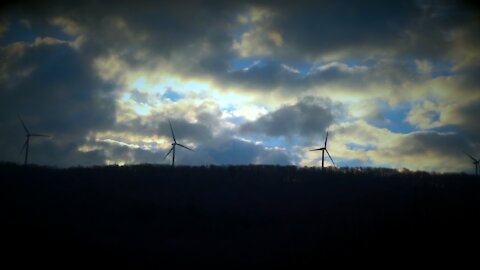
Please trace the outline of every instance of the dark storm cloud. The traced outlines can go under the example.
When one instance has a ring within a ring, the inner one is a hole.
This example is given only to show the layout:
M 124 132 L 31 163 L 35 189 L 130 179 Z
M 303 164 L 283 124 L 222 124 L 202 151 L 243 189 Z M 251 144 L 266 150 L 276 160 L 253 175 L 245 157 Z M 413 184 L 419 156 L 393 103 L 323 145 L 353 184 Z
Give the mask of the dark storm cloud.
M 473 30 L 478 24 L 473 22 L 476 13 L 459 2 L 440 1 L 433 3 L 424 3 L 420 1 L 371 1 L 367 4 L 355 1 L 336 1 L 332 3 L 321 1 L 303 1 L 291 3 L 272 1 L 241 1 L 234 4 L 221 4 L 209 1 L 138 1 L 133 4 L 129 1 L 104 2 L 84 1 L 73 4 L 53 0 L 50 5 L 46 4 L 15 5 L 25 14 L 48 19 L 60 16 L 68 18 L 78 26 L 84 36 L 82 51 L 93 56 L 117 55 L 132 67 L 153 67 L 160 60 L 168 61 L 175 66 L 175 71 L 187 75 L 208 76 L 226 84 L 230 82 L 241 82 L 251 88 L 275 88 L 279 85 L 301 87 L 311 85 L 307 83 L 297 83 L 299 77 L 272 63 L 254 67 L 246 72 L 227 72 L 230 61 L 238 56 L 232 48 L 234 40 L 246 29 L 238 23 L 238 15 L 247 15 L 250 7 L 265 9 L 274 15 L 253 23 L 255 27 L 262 29 L 262 40 L 272 31 L 282 36 L 283 45 L 274 47 L 271 57 L 280 62 L 287 60 L 303 61 L 337 53 L 340 60 L 350 58 L 361 60 L 370 59 L 377 54 L 402 55 L 413 58 L 447 57 L 453 41 L 449 36 L 450 31 L 466 26 Z M 342 80 L 343 76 L 323 75 L 328 78 Z M 474 30 L 465 36 L 476 41 Z
M 23 54 L 6 65 L 8 79 L 3 83 L 4 91 L 2 91 L 2 113 L 18 112 L 28 118 L 34 118 L 34 123 L 41 122 L 43 128 L 51 132 L 59 132 L 72 134 L 88 132 L 90 130 L 108 126 L 112 123 L 115 110 L 113 90 L 114 85 L 101 81 L 90 67 L 91 64 L 67 44 L 39 45 L 23 47 Z
M 227 67 L 224 63 L 223 56 L 230 55 L 229 49 L 231 41 L 233 25 L 239 7 L 233 3 L 225 4 L 215 1 L 142 1 L 133 2 L 129 1 L 82 1 L 73 3 L 64 1 L 22 2 L 12 4 L 8 10 L 13 14 L 43 23 L 40 27 L 45 27 L 46 23 L 57 17 L 67 18 L 69 22 L 75 24 L 84 38 L 81 50 L 92 57 L 103 56 L 111 54 L 118 55 L 132 67 L 139 67 L 154 66 L 158 60 L 162 59 L 170 61 L 177 55 L 196 55 L 198 51 L 202 51 L 202 47 L 211 52 L 204 56 L 192 57 L 188 59 L 207 71 L 216 71 Z M 177 66 L 178 70 L 186 71 L 190 70 L 190 63 Z M 35 29 L 41 33 L 44 29 Z
M 282 87 L 288 89 L 303 90 L 319 85 L 339 85 L 354 89 L 367 89 L 374 84 L 383 84 L 388 87 L 394 87 L 407 82 L 417 82 L 420 78 L 415 66 L 415 59 L 427 60 L 431 62 L 434 76 L 451 74 L 451 65 L 477 54 L 480 37 L 476 34 L 480 28 L 479 10 L 458 1 L 436 1 L 432 2 L 414 1 L 369 1 L 368 4 L 358 1 L 340 1 L 330 2 L 317 1 L 304 4 L 297 2 L 277 4 L 265 4 L 261 6 L 273 11 L 273 15 L 258 22 L 258 29 L 262 29 L 264 36 L 272 32 L 279 33 L 283 38 L 283 46 L 272 46 L 269 58 L 275 58 L 277 62 L 296 62 L 303 60 L 310 64 L 316 59 L 322 59 L 322 64 L 332 60 L 347 63 L 349 67 L 360 66 L 369 67 L 367 71 L 348 72 L 335 66 L 319 71 L 314 69 L 306 76 L 298 76 L 286 73 L 278 64 L 272 63 L 262 66 L 257 66 L 246 71 L 238 71 L 224 76 L 227 81 L 243 84 L 255 91 Z
M 458 114 L 459 120 L 463 129 L 465 130 L 467 135 L 473 140 L 480 144 L 480 120 L 479 122 L 480 114 L 480 100 L 473 100 L 465 106 L 461 107 L 457 109 L 456 114 Z
M 39 41 L 32 45 L 18 43 L 2 47 L 1 52 L 2 58 L 8 60 L 0 64 L 3 72 L 0 82 L 2 106 L 0 106 L 0 122 L 4 129 L 10 131 L 1 133 L 2 153 L 1 158 L 5 160 L 16 160 L 23 141 L 23 130 L 17 117 L 20 114 L 32 132 L 48 134 L 55 138 L 53 143 L 47 140 L 39 140 L 31 143 L 45 146 L 37 160 L 38 163 L 63 164 L 62 159 L 71 158 L 70 164 L 76 164 L 85 162 L 84 154 L 76 150 L 84 141 L 86 135 L 91 131 L 110 129 L 114 121 L 115 106 L 113 86 L 100 80 L 91 68 L 90 62 L 78 54 L 69 44 L 47 41 Z M 97 161 L 102 161 L 99 156 Z
M 468 151 L 471 147 L 469 141 L 462 134 L 452 133 L 422 132 L 415 132 L 404 137 L 402 141 L 394 150 L 394 154 L 400 156 L 421 156 L 427 154 L 434 154 L 440 156 L 450 156 L 452 155 L 457 156 L 461 155 L 462 151 Z
M 286 47 L 293 53 L 303 52 L 307 56 L 316 56 L 325 53 L 354 48 L 379 48 L 391 46 L 397 40 L 407 24 L 409 19 L 419 15 L 413 3 L 409 1 L 402 1 L 386 3 L 382 1 L 365 3 L 357 1 L 348 1 L 332 2 L 319 1 L 306 5 L 288 4 L 274 8 L 277 15 L 270 23 L 272 28 L 280 30 L 285 37 Z
M 271 20 L 265 21 L 263 28 L 279 30 L 284 37 L 286 53 L 299 54 L 305 56 L 315 57 L 334 52 L 349 51 L 354 56 L 362 57 L 373 52 L 392 52 L 424 57 L 433 56 L 438 57 L 445 53 L 451 43 L 447 33 L 478 19 L 478 10 L 459 1 L 388 1 L 371 1 L 367 3 L 359 1 L 337 1 L 333 2 L 323 1 L 313 1 L 303 5 L 293 2 L 271 6 L 275 13 Z
M 323 134 L 327 127 L 334 122 L 334 119 L 329 102 L 325 100 L 305 99 L 295 104 L 282 107 L 261 117 L 255 121 L 246 123 L 241 126 L 240 130 L 245 133 L 259 133 L 274 137 L 281 136 L 288 137 L 294 135 L 299 135 L 307 137 L 316 135 Z
M 76 166 L 80 165 L 85 166 L 104 165 L 107 158 L 107 156 L 104 149 L 94 148 L 84 152 L 78 150 L 81 144 L 88 143 L 88 140 L 85 140 L 79 137 L 71 138 L 63 138 L 59 135 L 43 141 L 39 139 L 31 142 L 30 146 L 31 146 L 29 154 L 29 163 L 36 164 L 43 164 L 61 167 Z M 18 162 L 23 161 L 23 155 L 20 157 L 10 161 Z M 18 153 L 20 145 L 14 145 L 15 149 Z

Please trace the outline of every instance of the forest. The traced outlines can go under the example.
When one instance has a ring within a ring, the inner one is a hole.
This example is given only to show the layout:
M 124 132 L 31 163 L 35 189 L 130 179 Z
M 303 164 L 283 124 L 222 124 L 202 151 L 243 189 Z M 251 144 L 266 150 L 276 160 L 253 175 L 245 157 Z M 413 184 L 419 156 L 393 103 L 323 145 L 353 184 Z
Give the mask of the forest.
M 250 165 L 246 166 L 227 166 L 175 167 L 149 164 L 125 166 L 106 166 L 59 168 L 1 163 L 0 168 L 0 186 L 2 241 L 4 263 L 14 263 L 17 267 L 46 265 L 70 269 L 93 266 L 114 267 L 157 268 L 168 265 L 190 266 L 203 265 L 245 266 L 254 265 L 293 267 L 331 263 L 339 265 L 346 262 L 384 262 L 445 261 L 474 262 L 478 256 L 479 241 L 480 179 L 471 175 L 416 172 L 379 168 L 356 168 L 324 169 L 307 167 Z

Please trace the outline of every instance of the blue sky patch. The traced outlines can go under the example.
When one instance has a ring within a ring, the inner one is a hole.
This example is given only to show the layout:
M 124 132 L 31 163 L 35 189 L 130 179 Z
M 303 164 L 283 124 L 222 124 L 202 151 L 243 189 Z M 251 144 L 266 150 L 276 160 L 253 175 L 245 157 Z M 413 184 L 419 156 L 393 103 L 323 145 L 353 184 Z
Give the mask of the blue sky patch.
M 184 97 L 180 94 L 170 89 L 169 89 L 162 95 L 162 99 L 170 99 L 172 101 L 177 101 L 183 98 Z
M 393 108 L 389 106 L 386 102 L 382 102 L 379 106 L 380 106 L 380 113 L 383 117 L 382 121 L 372 120 L 366 120 L 371 125 L 380 128 L 386 128 L 391 131 L 397 133 L 401 133 L 406 134 L 417 130 L 414 126 L 405 121 L 408 114 L 412 107 L 410 104 L 406 103 L 401 104 Z
M 368 151 L 375 150 L 378 148 L 374 145 L 370 144 L 363 144 L 351 143 L 347 143 L 347 149 L 354 151 Z

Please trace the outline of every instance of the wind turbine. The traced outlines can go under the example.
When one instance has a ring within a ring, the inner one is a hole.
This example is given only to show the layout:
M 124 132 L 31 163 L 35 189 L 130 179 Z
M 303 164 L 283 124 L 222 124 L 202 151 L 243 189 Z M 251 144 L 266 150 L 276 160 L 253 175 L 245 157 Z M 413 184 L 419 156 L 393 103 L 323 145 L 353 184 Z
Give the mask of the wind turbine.
M 29 147 L 30 137 L 51 137 L 46 135 L 41 134 L 31 133 L 28 129 L 20 116 L 18 116 L 21 123 L 24 129 L 26 134 L 26 138 L 25 143 L 24 143 L 20 152 L 21 153 L 25 148 L 25 152 L 24 165 L 27 165 L 28 159 Z
M 326 138 L 324 143 L 324 147 L 316 149 L 309 150 L 312 151 L 317 151 L 321 150 L 322 152 L 322 169 L 324 169 L 324 154 L 326 151 L 328 155 L 334 166 L 335 166 L 335 164 L 327 149 L 328 132 L 327 131 Z
M 478 172 L 480 160 L 475 158 L 469 154 L 465 152 L 464 152 L 466 155 L 472 159 L 473 163 L 475 166 L 475 175 L 478 176 Z
M 172 153 L 172 167 L 174 167 L 175 163 L 175 148 L 177 145 L 191 151 L 195 151 L 179 143 L 177 143 L 172 126 L 170 121 L 169 119 L 169 123 L 172 135 L 173 141 L 171 145 L 173 146 L 171 148 L 165 156 L 164 159 L 166 159 L 169 154 Z

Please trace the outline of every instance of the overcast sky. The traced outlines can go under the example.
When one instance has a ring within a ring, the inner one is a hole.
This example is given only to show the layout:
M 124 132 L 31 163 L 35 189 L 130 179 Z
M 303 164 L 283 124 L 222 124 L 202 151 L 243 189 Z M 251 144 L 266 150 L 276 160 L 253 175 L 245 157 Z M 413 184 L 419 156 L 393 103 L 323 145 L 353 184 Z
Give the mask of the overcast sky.
M 168 118 L 172 123 L 178 141 L 197 151 L 177 150 L 177 164 L 192 165 L 219 164 L 291 164 L 299 166 L 319 166 L 321 154 L 307 150 L 321 147 L 329 130 L 328 150 L 338 166 L 368 166 L 444 172 L 456 171 L 473 172 L 473 165 L 463 150 L 480 158 L 480 13 L 478 7 L 466 1 L 292 1 L 284 4 L 279 1 L 237 1 L 233 4 L 220 4 L 215 1 L 139 1 L 62 1 L 16 2 L 0 6 L 0 160 L 22 163 L 21 149 L 25 135 L 17 115 L 21 115 L 31 132 L 47 134 L 52 138 L 32 138 L 29 158 L 32 163 L 61 166 L 148 163 L 168 164 L 170 160 L 164 159 L 171 142 Z

